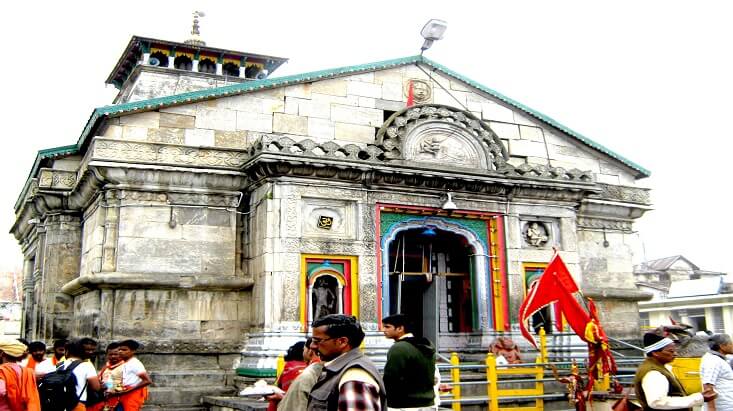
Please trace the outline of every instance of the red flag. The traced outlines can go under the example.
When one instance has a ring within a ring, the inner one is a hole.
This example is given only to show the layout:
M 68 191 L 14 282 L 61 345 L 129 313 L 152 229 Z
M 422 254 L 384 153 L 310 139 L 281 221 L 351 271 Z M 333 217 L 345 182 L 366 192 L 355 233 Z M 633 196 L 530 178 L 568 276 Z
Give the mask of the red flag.
M 409 79 L 408 88 L 407 103 L 407 107 L 410 107 L 414 105 L 414 88 L 413 81 Z
M 550 262 L 541 276 L 531 287 L 519 309 L 519 322 L 522 335 L 537 348 L 537 343 L 527 330 L 526 322 L 533 314 L 553 302 L 559 305 L 558 311 L 562 312 L 571 328 L 579 335 L 584 335 L 586 326 L 590 317 L 580 305 L 573 294 L 579 291 L 577 285 L 570 274 L 560 256 L 556 254 Z
M 550 262 L 538 281 L 533 283 L 519 309 L 520 330 L 525 338 L 537 348 L 537 344 L 526 328 L 527 320 L 537 311 L 550 304 L 555 303 L 556 317 L 559 322 L 564 317 L 568 324 L 581 339 L 588 343 L 589 361 L 589 375 L 588 392 L 592 389 L 593 382 L 599 377 L 605 374 L 615 374 L 617 370 L 616 365 L 608 344 L 608 338 L 600 323 L 596 307 L 592 300 L 588 299 L 588 312 L 584 309 L 574 295 L 579 289 L 559 255 L 557 253 Z

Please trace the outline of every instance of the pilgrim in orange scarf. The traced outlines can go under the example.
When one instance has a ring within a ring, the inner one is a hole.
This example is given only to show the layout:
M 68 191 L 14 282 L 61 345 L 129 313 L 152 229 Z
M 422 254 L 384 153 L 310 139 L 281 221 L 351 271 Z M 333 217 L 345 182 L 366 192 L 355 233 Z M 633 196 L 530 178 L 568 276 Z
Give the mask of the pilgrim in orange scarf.
M 33 371 L 20 366 L 20 375 L 16 369 L 19 365 L 11 363 L 5 363 L 0 366 L 0 379 L 5 380 L 7 394 L 6 395 L 7 401 L 12 411 L 40 411 L 40 400 L 38 394 L 34 373 Z

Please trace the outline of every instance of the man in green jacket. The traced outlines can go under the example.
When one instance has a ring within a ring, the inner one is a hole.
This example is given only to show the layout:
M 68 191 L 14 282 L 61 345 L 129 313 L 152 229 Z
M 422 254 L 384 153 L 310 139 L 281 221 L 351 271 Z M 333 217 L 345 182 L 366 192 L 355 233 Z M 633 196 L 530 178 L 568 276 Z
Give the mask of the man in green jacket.
M 396 341 L 389 350 L 383 376 L 387 397 L 388 410 L 406 410 L 425 411 L 432 410 L 435 402 L 435 348 L 429 340 L 419 337 L 415 337 L 412 333 L 412 325 L 408 317 L 402 314 L 396 314 L 382 319 L 382 330 L 386 338 Z

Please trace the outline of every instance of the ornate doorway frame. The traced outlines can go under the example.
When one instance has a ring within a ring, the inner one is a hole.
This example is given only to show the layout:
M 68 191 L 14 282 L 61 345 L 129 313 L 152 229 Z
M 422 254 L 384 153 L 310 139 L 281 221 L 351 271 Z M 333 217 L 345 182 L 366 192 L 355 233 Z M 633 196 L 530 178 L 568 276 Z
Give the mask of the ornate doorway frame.
M 359 316 L 358 264 L 358 256 L 307 254 L 301 254 L 300 293 L 300 319 L 302 331 L 307 332 L 312 320 L 312 288 L 317 279 L 324 276 L 334 277 L 338 283 L 339 293 L 336 297 L 338 309 L 344 314 Z
M 457 213 L 449 216 L 444 210 L 428 208 L 377 204 L 377 228 L 379 233 L 377 254 L 378 264 L 378 290 L 381 303 L 378 307 L 380 320 L 389 310 L 390 305 L 389 282 L 389 259 L 386 255 L 391 244 L 399 233 L 406 230 L 422 228 L 432 226 L 464 237 L 473 249 L 473 278 L 476 288 L 471 298 L 475 299 L 477 309 L 475 314 L 478 319 L 476 332 L 485 332 L 491 330 L 509 330 L 508 305 L 508 295 L 505 263 L 506 259 L 503 241 L 503 227 L 502 220 L 498 214 L 490 213 L 469 213 L 471 217 L 465 218 L 466 214 Z

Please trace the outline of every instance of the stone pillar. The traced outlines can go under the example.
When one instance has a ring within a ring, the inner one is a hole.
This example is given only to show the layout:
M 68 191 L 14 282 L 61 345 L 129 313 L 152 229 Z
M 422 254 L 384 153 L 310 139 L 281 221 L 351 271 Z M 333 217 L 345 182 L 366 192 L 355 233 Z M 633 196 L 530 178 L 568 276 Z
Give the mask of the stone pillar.
M 239 68 L 239 76 L 240 78 L 244 78 L 246 77 L 245 72 L 247 67 L 241 66 Z
M 199 61 L 198 59 L 194 59 L 192 63 L 192 71 L 195 72 L 199 72 Z
M 80 217 L 73 215 L 58 214 L 46 217 L 44 221 L 45 233 L 39 237 L 39 245 L 44 246 L 37 251 L 42 258 L 39 274 L 41 282 L 38 297 L 39 327 L 36 331 L 34 338 L 45 340 L 68 337 L 70 330 L 73 313 L 73 297 L 61 292 L 62 286 L 76 278 L 79 273 L 81 246 L 81 230 Z
M 223 64 L 221 63 L 216 63 L 216 74 L 219 75 L 223 75 Z
M 150 54 L 149 52 L 145 52 L 147 53 L 143 53 L 142 58 L 142 64 L 145 65 L 149 64 Z
M 33 277 L 35 257 L 24 259 L 22 288 L 23 290 L 23 301 L 29 302 L 34 300 L 34 286 Z M 21 328 L 20 335 L 28 339 L 33 333 L 32 327 L 34 322 L 33 312 L 31 304 L 27 303 L 23 305 L 23 312 L 21 322 Z

